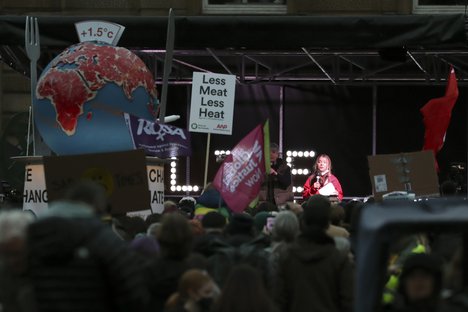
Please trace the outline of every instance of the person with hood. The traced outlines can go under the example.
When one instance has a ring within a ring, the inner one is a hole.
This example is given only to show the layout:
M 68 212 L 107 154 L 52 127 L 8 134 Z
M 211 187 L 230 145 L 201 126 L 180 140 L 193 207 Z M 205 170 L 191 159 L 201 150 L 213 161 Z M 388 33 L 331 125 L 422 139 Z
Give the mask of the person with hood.
M 433 255 L 427 254 L 414 254 L 407 258 L 404 263 L 397 290 L 397 295 L 392 306 L 385 311 L 398 312 L 456 312 L 461 310 L 455 307 L 451 307 L 441 299 L 441 295 L 443 275 L 442 268 L 442 260 Z
M 274 298 L 276 299 L 281 311 L 289 311 L 344 312 L 352 310 L 353 300 L 353 272 L 351 264 L 347 256 L 336 249 L 333 239 L 326 234 L 330 218 L 331 208 L 329 199 L 321 195 L 314 195 L 308 199 L 307 203 L 303 206 L 302 232 L 296 240 L 280 258 L 275 276 Z
M 146 311 L 149 296 L 142 271 L 139 265 L 139 259 L 115 233 L 98 218 L 106 210 L 107 204 L 105 189 L 100 185 L 91 181 L 82 181 L 69 188 L 62 201 L 49 203 L 49 209 L 27 228 L 28 272 L 33 288 L 38 312 L 45 311 L 51 312 L 84 311 Z

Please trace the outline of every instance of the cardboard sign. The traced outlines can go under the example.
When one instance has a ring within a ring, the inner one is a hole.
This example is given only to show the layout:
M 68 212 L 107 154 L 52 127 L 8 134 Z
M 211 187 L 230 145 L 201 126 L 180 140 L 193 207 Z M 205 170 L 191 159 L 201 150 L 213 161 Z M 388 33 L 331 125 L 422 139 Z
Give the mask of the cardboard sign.
M 144 219 L 149 215 L 153 213 L 157 213 L 161 214 L 163 212 L 164 208 L 164 168 L 163 164 L 159 164 L 149 162 L 147 165 L 147 172 L 148 182 L 150 194 L 150 199 L 151 209 L 132 212 L 127 213 L 127 215 L 132 216 L 138 216 Z
M 121 152 L 64 156 L 54 156 L 44 157 L 44 166 L 46 185 L 49 201 L 53 201 L 61 198 L 65 190 L 73 183 L 83 179 L 87 179 L 95 181 L 101 184 L 105 187 L 111 206 L 111 214 L 123 214 L 130 211 L 148 210 L 150 206 L 150 197 L 148 187 L 148 182 L 145 155 L 143 150 Z
M 373 194 L 376 200 L 381 200 L 384 194 L 395 191 L 400 191 L 413 192 L 417 197 L 426 196 L 439 196 L 439 190 L 438 179 L 435 167 L 435 159 L 432 151 L 422 151 L 418 152 L 369 156 L 368 157 L 370 172 L 370 177 L 373 190 Z
M 25 169 L 25 178 L 23 198 L 23 210 L 28 210 L 32 211 L 35 215 L 39 215 L 47 211 L 48 207 L 48 199 L 45 180 L 44 172 L 44 168 L 42 164 L 34 163 L 36 164 L 26 164 Z
M 228 135 L 232 134 L 233 115 L 234 105 L 236 78 L 234 75 L 215 74 L 209 73 L 193 72 L 190 118 L 190 126 L 189 131 L 193 132 L 212 133 Z

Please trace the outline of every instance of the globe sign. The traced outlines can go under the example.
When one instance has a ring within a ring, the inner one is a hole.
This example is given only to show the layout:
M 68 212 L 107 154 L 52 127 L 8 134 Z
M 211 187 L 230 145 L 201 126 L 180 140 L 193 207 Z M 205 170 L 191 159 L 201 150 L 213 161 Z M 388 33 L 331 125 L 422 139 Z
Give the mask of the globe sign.
M 153 121 L 157 104 L 157 95 L 154 81 L 151 73 L 141 59 L 133 53 L 125 48 L 111 46 L 104 43 L 90 42 L 83 42 L 69 47 L 61 53 L 46 67 L 38 81 L 33 106 L 35 124 L 45 142 L 53 152 L 59 155 L 65 155 L 120 151 L 133 149 L 133 143 L 123 115 L 124 112 Z

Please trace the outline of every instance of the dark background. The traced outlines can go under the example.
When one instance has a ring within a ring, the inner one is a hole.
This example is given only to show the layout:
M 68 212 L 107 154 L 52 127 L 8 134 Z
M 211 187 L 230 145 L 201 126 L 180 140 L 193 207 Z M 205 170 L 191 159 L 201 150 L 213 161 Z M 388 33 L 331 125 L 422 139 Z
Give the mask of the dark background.
M 329 154 L 333 163 L 333 172 L 340 180 L 346 197 L 371 195 L 371 186 L 368 174 L 367 156 L 372 154 L 372 87 L 361 87 L 296 85 L 284 87 L 284 132 L 283 151 L 292 150 L 314 150 L 319 154 L 324 153 Z M 444 86 L 378 86 L 377 91 L 377 154 L 420 151 L 423 145 L 424 135 L 424 127 L 419 109 L 431 98 L 443 96 L 445 90 Z M 213 151 L 231 149 L 252 129 L 269 118 L 271 141 L 278 142 L 279 134 L 280 86 L 268 86 L 264 85 L 244 86 L 237 85 L 236 92 L 233 132 L 232 136 L 218 135 L 211 135 L 211 141 L 208 182 L 214 177 L 219 166 L 214 157 Z M 450 162 L 466 162 L 467 153 L 466 101 L 466 90 L 460 87 L 460 95 L 454 108 L 444 147 L 438 155 L 440 170 L 440 179 L 445 180 Z M 192 133 L 193 156 L 190 160 L 188 169 L 186 159 L 178 159 L 177 184 L 186 184 L 202 186 L 203 180 L 207 134 Z M 182 118 L 173 124 L 186 129 L 190 102 L 190 86 L 169 86 L 167 115 L 179 114 Z M 311 169 L 315 159 L 296 159 L 294 167 Z M 301 186 L 307 176 L 294 176 L 294 185 Z M 167 195 L 183 194 L 166 191 Z M 189 170 L 190 180 L 186 179 Z

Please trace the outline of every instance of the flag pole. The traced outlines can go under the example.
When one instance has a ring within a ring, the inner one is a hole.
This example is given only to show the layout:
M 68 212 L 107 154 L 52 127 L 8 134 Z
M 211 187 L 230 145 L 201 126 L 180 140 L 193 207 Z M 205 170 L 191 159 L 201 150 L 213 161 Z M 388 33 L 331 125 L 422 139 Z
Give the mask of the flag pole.
M 205 164 L 204 181 L 204 185 L 203 187 L 205 188 L 207 184 L 208 166 L 209 159 L 210 145 L 211 137 L 211 133 L 208 133 L 207 140 L 206 155 Z

